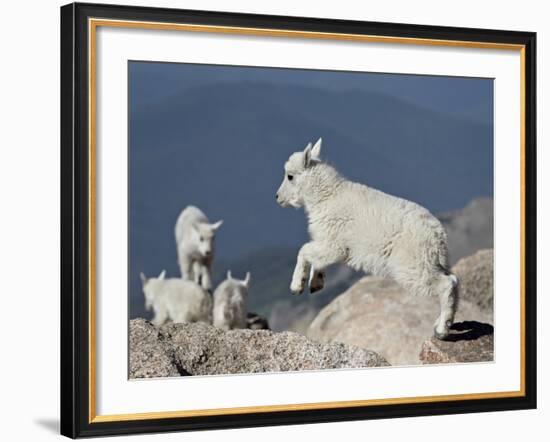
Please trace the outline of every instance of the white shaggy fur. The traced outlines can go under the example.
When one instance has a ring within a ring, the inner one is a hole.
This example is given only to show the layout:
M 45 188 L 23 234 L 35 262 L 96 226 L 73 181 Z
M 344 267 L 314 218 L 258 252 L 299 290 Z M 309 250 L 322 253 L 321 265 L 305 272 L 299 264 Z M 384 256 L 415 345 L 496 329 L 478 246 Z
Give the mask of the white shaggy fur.
M 290 288 L 293 293 L 301 293 L 308 279 L 311 292 L 320 290 L 324 283 L 323 269 L 334 263 L 343 262 L 355 269 L 394 279 L 410 293 L 421 295 L 435 295 L 439 297 L 441 313 L 435 324 L 435 335 L 442 339 L 446 337 L 453 322 L 457 303 L 457 278 L 449 272 L 446 234 L 440 222 L 426 209 L 417 204 L 345 179 L 332 167 L 320 160 L 321 138 L 313 147 L 309 144 L 303 152 L 292 153 L 284 167 L 285 176 L 277 194 L 277 201 L 283 206 L 304 207 L 308 218 L 308 224 L 311 240 L 300 248 Z
M 186 323 L 201 322 L 212 323 L 212 299 L 211 295 L 195 282 L 176 278 L 165 279 L 165 270 L 156 278 L 146 278 L 142 272 L 141 276 L 147 311 L 148 310 L 154 309 L 155 316 L 152 321 L 154 325 L 160 326 L 169 319 L 176 323 Z
M 208 219 L 204 213 L 196 207 L 192 206 L 188 206 L 183 210 L 179 216 L 175 226 L 175 234 L 179 266 L 183 280 L 191 280 L 199 284 L 206 290 L 212 290 L 211 276 L 211 272 L 214 255 L 214 241 L 216 232 L 223 222 L 221 220 L 211 225 Z
M 213 325 L 225 330 L 246 328 L 247 305 L 248 291 L 250 280 L 250 273 L 247 273 L 244 280 L 233 279 L 230 271 L 228 271 L 227 278 L 216 289 L 213 296 L 214 300 L 213 315 Z

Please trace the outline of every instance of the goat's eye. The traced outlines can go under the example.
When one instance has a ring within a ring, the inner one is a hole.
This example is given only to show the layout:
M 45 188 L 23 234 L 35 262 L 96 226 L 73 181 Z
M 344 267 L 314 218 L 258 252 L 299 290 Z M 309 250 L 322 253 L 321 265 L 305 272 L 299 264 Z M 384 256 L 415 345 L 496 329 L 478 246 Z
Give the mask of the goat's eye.
M 292 176 L 294 175 L 289 175 L 291 174 L 287 175 L 288 180 L 291 181 L 292 181 L 294 177 Z
M 200 240 L 201 242 L 205 240 L 204 239 L 203 236 L 200 236 Z

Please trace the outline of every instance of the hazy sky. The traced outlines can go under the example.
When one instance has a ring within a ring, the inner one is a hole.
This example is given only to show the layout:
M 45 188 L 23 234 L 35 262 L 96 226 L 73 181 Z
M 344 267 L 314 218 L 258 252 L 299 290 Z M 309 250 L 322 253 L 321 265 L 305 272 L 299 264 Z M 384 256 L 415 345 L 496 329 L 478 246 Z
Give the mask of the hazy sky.
M 405 100 L 428 109 L 465 116 L 474 120 L 492 124 L 493 102 L 492 80 L 473 78 L 415 75 L 383 74 L 287 69 L 247 68 L 175 63 L 140 62 L 130 64 L 131 86 L 133 101 L 132 106 L 134 110 L 182 91 L 204 85 L 222 82 L 253 82 L 258 81 L 275 84 L 284 84 L 305 85 L 333 91 L 350 91 L 357 90 L 382 93 Z

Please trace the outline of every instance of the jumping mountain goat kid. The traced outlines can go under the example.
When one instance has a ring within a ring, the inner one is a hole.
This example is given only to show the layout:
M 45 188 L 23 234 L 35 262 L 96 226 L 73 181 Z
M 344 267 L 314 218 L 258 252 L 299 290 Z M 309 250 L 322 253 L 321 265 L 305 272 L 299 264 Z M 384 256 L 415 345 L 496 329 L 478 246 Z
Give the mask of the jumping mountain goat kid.
M 284 207 L 305 208 L 311 241 L 302 246 L 299 252 L 290 287 L 291 292 L 301 294 L 307 281 L 311 293 L 322 289 L 324 285 L 324 268 L 335 263 L 345 263 L 354 269 L 393 279 L 411 294 L 420 295 L 437 295 L 440 303 L 440 314 L 434 325 L 434 335 L 440 339 L 445 339 L 454 320 L 458 297 L 458 280 L 448 269 L 448 255 L 446 234 L 440 222 L 426 209 L 417 204 L 382 192 L 364 185 L 346 180 L 331 166 L 321 160 L 320 155 L 322 139 L 318 139 L 314 146 L 308 144 L 303 152 L 294 152 L 284 165 L 284 179 L 276 195 L 277 202 Z
M 234 279 L 228 270 L 227 277 L 216 289 L 213 296 L 214 300 L 213 315 L 213 325 L 224 330 L 239 329 L 247 328 L 247 306 L 248 290 L 250 282 L 250 274 L 248 271 L 244 280 Z
M 212 290 L 211 276 L 211 272 L 214 255 L 214 241 L 216 232 L 223 222 L 222 220 L 215 223 L 211 224 L 206 216 L 201 210 L 194 206 L 188 206 L 182 211 L 177 220 L 175 227 L 175 235 L 179 265 L 181 273 L 183 279 L 193 281 L 201 286 L 206 290 Z
M 170 319 L 175 323 L 186 323 L 201 322 L 212 323 L 212 298 L 210 294 L 195 282 L 186 280 L 173 278 L 165 279 L 165 271 L 162 271 L 160 275 L 156 278 L 146 278 L 143 273 L 140 274 L 145 298 L 145 305 L 147 310 L 154 310 L 155 316 L 152 322 L 154 325 L 159 326 Z

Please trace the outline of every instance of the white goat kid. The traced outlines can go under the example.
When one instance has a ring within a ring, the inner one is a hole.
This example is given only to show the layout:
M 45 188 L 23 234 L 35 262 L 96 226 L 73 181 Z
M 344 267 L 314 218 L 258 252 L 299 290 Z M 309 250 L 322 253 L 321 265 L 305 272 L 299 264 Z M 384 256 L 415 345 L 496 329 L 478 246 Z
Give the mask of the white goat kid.
M 143 273 L 140 274 L 145 298 L 145 305 L 147 310 L 154 310 L 155 316 L 152 323 L 158 326 L 171 319 L 174 323 L 186 323 L 201 322 L 212 323 L 212 296 L 200 286 L 194 282 L 186 280 L 173 278 L 165 279 L 165 271 L 162 271 L 158 278 L 146 278 Z
M 188 206 L 182 211 L 177 220 L 175 227 L 175 234 L 178 257 L 178 261 L 181 273 L 183 279 L 191 280 L 199 284 L 206 290 L 212 290 L 211 276 L 211 272 L 214 255 L 214 241 L 216 232 L 223 222 L 221 220 L 215 223 L 211 224 L 205 214 L 199 208 L 192 206 Z
M 250 274 L 248 271 L 244 280 L 234 279 L 228 270 L 227 277 L 216 289 L 213 296 L 214 300 L 213 315 L 213 325 L 224 330 L 247 328 L 247 306 L 248 292 L 250 281 Z
M 426 295 L 438 295 L 440 303 L 440 315 L 434 325 L 436 338 L 445 339 L 454 320 L 458 297 L 457 278 L 448 271 L 448 255 L 446 234 L 440 222 L 426 209 L 417 204 L 344 179 L 333 167 L 321 161 L 320 155 L 322 139 L 319 139 L 314 146 L 308 144 L 304 151 L 293 153 L 284 166 L 285 176 L 276 196 L 280 206 L 304 207 L 308 218 L 308 225 L 311 241 L 302 246 L 299 252 L 290 288 L 293 293 L 301 293 L 308 279 L 311 293 L 321 289 L 324 284 L 323 269 L 334 263 L 343 262 L 353 268 L 384 277 L 392 278 L 411 294 Z

